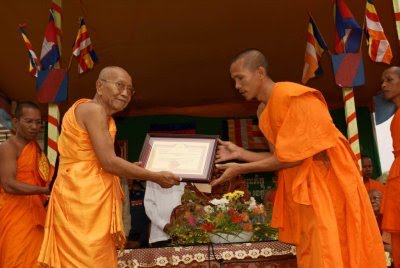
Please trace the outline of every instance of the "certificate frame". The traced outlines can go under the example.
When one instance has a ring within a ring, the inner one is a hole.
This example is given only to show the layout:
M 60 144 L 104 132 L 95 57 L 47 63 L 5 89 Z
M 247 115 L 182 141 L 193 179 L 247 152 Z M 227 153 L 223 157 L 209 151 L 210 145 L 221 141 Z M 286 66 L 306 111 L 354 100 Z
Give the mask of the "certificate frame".
M 139 158 L 143 167 L 155 172 L 162 171 L 169 171 L 181 177 L 183 181 L 189 182 L 208 183 L 211 179 L 217 145 L 219 136 L 215 135 L 183 134 L 175 134 L 147 133 Z

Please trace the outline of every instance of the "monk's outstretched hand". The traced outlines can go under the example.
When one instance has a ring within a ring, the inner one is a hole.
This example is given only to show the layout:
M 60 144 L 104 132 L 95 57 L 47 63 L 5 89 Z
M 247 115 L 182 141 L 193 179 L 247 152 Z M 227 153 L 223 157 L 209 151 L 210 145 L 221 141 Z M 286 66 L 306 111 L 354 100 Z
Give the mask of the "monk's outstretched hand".
M 239 158 L 239 153 L 242 148 L 229 141 L 223 141 L 219 139 L 218 140 L 218 145 L 216 155 L 216 163 L 219 163 L 230 160 L 237 159 Z
M 159 184 L 161 187 L 165 188 L 169 188 L 175 185 L 179 185 L 181 180 L 182 180 L 180 177 L 170 172 L 165 171 L 162 171 L 158 172 L 158 180 L 156 181 L 155 182 Z
M 240 164 L 232 162 L 223 164 L 218 164 L 217 163 L 216 168 L 220 170 L 224 170 L 223 174 L 218 178 L 217 179 L 210 182 L 211 186 L 215 186 L 224 182 L 228 181 L 237 177 L 240 173 L 239 168 Z

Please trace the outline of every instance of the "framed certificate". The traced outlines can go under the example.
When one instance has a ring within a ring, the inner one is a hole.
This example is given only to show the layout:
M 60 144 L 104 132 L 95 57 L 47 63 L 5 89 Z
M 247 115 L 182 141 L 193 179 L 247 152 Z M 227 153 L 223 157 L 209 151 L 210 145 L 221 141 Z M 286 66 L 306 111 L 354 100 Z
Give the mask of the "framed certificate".
M 209 182 L 211 178 L 214 162 L 218 136 L 214 135 L 180 134 L 147 134 L 146 138 L 144 142 L 140 156 L 140 160 L 145 168 L 155 172 L 160 171 L 169 171 L 181 177 L 183 181 L 196 182 Z

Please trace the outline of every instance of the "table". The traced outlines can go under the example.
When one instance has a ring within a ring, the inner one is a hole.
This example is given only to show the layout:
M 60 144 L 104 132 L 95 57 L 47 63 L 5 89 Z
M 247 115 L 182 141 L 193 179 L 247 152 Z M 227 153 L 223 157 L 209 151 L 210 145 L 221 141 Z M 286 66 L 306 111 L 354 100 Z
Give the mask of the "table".
M 126 249 L 118 252 L 118 268 L 155 267 L 181 267 L 204 268 L 218 268 L 222 267 L 226 268 L 241 267 L 251 268 L 255 267 L 286 268 L 292 268 L 297 267 L 295 255 L 296 251 L 294 246 L 276 241 L 269 242 L 244 243 L 222 244 L 210 244 L 191 246 L 182 246 L 159 248 Z

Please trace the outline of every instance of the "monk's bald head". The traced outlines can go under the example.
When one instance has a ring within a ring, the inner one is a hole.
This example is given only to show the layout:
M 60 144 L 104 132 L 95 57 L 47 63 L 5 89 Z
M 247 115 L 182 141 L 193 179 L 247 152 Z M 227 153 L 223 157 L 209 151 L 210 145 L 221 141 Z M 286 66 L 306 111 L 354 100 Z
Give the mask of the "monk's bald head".
M 108 79 L 111 77 L 121 73 L 130 77 L 131 77 L 128 72 L 124 69 L 120 67 L 116 66 L 107 66 L 101 70 L 99 74 L 99 78 L 97 79 Z
M 239 60 L 243 59 L 244 63 L 244 67 L 252 71 L 256 70 L 259 66 L 264 68 L 266 73 L 267 73 L 268 67 L 268 63 L 266 58 L 261 51 L 260 51 L 256 49 L 248 49 L 246 50 L 241 52 L 234 57 L 231 62 L 231 65 Z
M 392 66 L 390 67 L 386 69 L 385 69 L 383 73 L 385 74 L 386 73 L 392 73 L 398 75 L 396 76 L 400 76 L 400 66 Z

